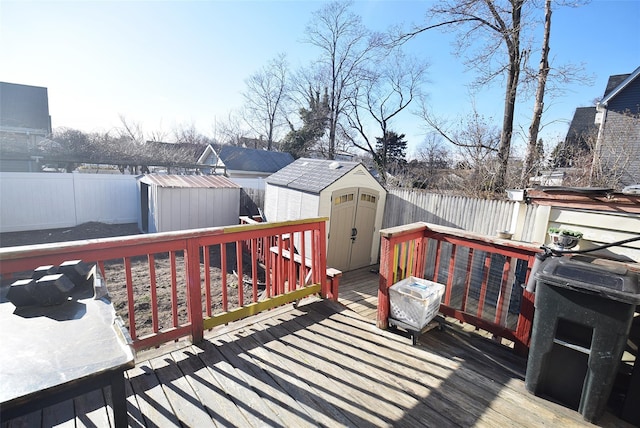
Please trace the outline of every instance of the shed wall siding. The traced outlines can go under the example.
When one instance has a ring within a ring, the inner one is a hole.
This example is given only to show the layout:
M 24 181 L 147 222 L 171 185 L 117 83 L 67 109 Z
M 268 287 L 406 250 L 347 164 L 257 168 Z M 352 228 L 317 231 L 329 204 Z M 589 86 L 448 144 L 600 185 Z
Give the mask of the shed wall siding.
M 157 196 L 154 200 L 157 231 L 161 232 L 220 226 L 233 225 L 238 223 L 240 189 L 233 189 L 219 188 L 215 189 L 201 188 L 157 188 Z

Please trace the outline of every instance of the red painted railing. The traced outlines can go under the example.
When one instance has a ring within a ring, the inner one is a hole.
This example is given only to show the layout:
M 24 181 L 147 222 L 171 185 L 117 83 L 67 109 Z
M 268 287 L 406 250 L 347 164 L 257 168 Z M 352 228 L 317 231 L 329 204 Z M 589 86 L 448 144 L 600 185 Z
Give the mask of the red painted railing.
M 377 323 L 379 328 L 388 328 L 389 300 L 388 288 L 396 282 L 409 276 L 414 276 L 445 284 L 446 289 L 440 312 L 512 341 L 517 353 L 526 353 L 529 345 L 534 310 L 533 301 L 534 295 L 523 288 L 534 262 L 536 253 L 540 252 L 540 245 L 507 240 L 466 232 L 453 228 L 424 223 L 423 222 L 381 230 L 380 274 Z
M 125 319 L 136 349 L 140 350 L 188 336 L 194 341 L 200 340 L 205 330 L 317 293 L 337 300 L 339 273 L 327 281 L 326 254 L 326 218 L 317 218 L 286 222 L 244 225 L 102 239 L 6 248 L 0 249 L 0 273 L 5 283 L 24 277 L 30 277 L 31 271 L 37 267 L 47 265 L 58 265 L 67 260 L 82 260 L 88 263 L 98 263 L 117 311 Z M 301 244 L 302 257 L 295 254 L 293 258 L 282 246 L 283 236 Z M 258 260 L 258 243 L 279 242 L 275 252 L 270 252 L 271 256 Z M 242 251 L 248 245 L 249 251 Z

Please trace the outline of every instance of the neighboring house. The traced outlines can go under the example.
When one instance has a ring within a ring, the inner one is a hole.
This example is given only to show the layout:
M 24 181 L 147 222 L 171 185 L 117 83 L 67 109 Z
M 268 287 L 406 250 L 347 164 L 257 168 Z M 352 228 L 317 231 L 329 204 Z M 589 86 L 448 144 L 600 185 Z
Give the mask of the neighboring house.
M 144 146 L 146 154 L 144 158 L 148 158 L 147 164 L 150 171 L 157 172 L 179 173 L 186 174 L 200 173 L 207 175 L 224 173 L 224 165 L 218 163 L 208 155 L 215 151 L 210 144 L 185 143 L 171 143 L 147 141 Z
M 596 107 L 580 107 L 576 109 L 564 142 L 561 148 L 563 152 L 555 154 L 555 162 L 557 167 L 572 167 L 575 161 L 581 154 L 590 153 L 595 144 L 598 128 L 595 124 L 596 111 Z
M 3 82 L 0 83 L 0 171 L 40 171 L 40 158 L 38 145 L 51 134 L 51 119 L 49 113 L 47 88 Z
M 222 173 L 228 177 L 233 181 L 245 187 L 260 188 L 264 188 L 264 179 L 272 174 L 288 165 L 294 161 L 292 155 L 288 153 L 246 148 L 228 145 L 224 145 L 217 151 L 210 147 L 207 148 L 200 158 L 199 162 L 209 165 L 215 165 L 216 173 Z
M 603 99 L 596 106 L 595 124 L 599 127 L 594 156 L 594 160 L 602 162 L 602 168 L 613 172 L 619 177 L 622 185 L 640 184 L 640 66 L 630 74 L 611 76 L 608 83 Z

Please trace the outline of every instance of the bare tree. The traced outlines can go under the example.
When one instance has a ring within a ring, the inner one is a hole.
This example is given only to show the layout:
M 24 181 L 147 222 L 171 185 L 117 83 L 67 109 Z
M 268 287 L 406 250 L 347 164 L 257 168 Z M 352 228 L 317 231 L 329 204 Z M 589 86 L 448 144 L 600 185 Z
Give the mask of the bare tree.
M 190 124 L 182 124 L 175 127 L 173 131 L 175 143 L 186 143 L 191 144 L 206 145 L 212 143 L 212 139 L 203 134 L 197 130 L 196 125 L 192 123 Z
M 284 114 L 282 110 L 286 97 L 288 74 L 288 68 L 285 54 L 280 54 L 260 70 L 251 75 L 245 82 L 247 87 L 243 95 L 245 102 L 245 119 L 250 128 L 258 135 L 266 137 L 268 150 L 272 150 L 278 128 L 285 123 Z
M 228 144 L 238 146 L 242 144 L 243 137 L 245 134 L 242 124 L 243 120 L 242 115 L 235 111 L 230 111 L 226 119 L 222 121 L 217 121 L 215 125 L 214 134 L 214 140 L 218 141 L 222 144 Z
M 437 23 L 420 27 L 399 37 L 397 41 L 402 42 L 430 29 L 440 28 L 458 31 L 457 53 L 467 51 L 478 43 L 482 44 L 466 59 L 466 64 L 480 72 L 476 85 L 480 86 L 488 83 L 498 76 L 503 76 L 505 80 L 504 108 L 500 141 L 496 154 L 499 166 L 494 183 L 494 190 L 499 191 L 504 189 L 511 146 L 516 101 L 520 79 L 520 73 L 529 51 L 521 49 L 521 36 L 524 23 L 528 21 L 523 18 L 524 6 L 532 0 L 442 0 L 430 9 L 429 14 Z M 506 53 L 506 60 L 501 60 L 498 56 L 500 51 Z
M 328 144 L 327 158 L 334 159 L 339 123 L 349 105 L 349 100 L 355 96 L 354 92 L 363 78 L 365 67 L 377 52 L 377 48 L 382 45 L 381 40 L 378 35 L 373 34 L 365 28 L 360 17 L 349 11 L 352 2 L 334 1 L 325 5 L 313 14 L 313 18 L 306 28 L 306 42 L 320 49 L 320 55 L 317 62 L 317 66 L 327 88 L 329 105 Z
M 121 125 L 117 130 L 118 136 L 132 141 L 137 144 L 143 144 L 145 141 L 145 137 L 144 133 L 143 128 L 140 122 L 137 122 L 127 118 L 124 114 L 120 114 L 119 117 Z
M 465 116 L 457 123 L 453 124 L 431 117 L 423 103 L 421 116 L 434 131 L 446 141 L 457 148 L 455 168 L 461 171 L 466 171 L 460 187 L 467 194 L 477 196 L 481 193 L 495 190 L 495 182 L 500 168 L 498 156 L 500 141 L 500 132 L 498 128 L 492 125 L 490 120 L 478 113 L 473 103 L 473 111 Z
M 349 110 L 347 116 L 350 127 L 356 131 L 362 143 L 355 138 L 351 139 L 353 145 L 371 155 L 378 166 L 380 175 L 385 181 L 386 173 L 385 169 L 387 156 L 386 136 L 392 132 L 390 127 L 393 120 L 417 98 L 422 95 L 421 88 L 424 82 L 428 65 L 413 58 L 407 57 L 397 48 L 386 56 L 386 60 L 378 63 L 364 74 L 361 83 L 355 90 L 354 96 L 349 99 Z M 372 120 L 377 129 L 372 130 L 367 127 Z M 377 146 L 382 142 L 382 147 Z
M 545 0 L 545 10 L 544 31 L 540 61 L 537 79 L 537 86 L 535 98 L 533 116 L 529 130 L 525 158 L 523 164 L 520 181 L 520 185 L 524 188 L 528 186 L 529 179 L 536 161 L 536 157 L 539 152 L 538 147 L 538 134 L 544 106 L 544 99 L 546 84 L 550 69 L 549 60 L 551 21 L 552 12 L 551 7 L 551 0 Z

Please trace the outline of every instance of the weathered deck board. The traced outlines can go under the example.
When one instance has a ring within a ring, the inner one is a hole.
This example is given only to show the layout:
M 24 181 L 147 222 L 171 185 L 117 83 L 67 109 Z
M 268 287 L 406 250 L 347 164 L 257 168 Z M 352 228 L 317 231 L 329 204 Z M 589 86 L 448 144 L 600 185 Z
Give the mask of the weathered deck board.
M 164 354 L 158 352 L 139 355 L 143 360 L 127 373 L 129 425 L 135 427 L 201 426 L 327 426 L 372 427 L 387 426 L 488 427 L 591 426 L 576 412 L 527 393 L 524 386 L 525 361 L 494 342 L 452 326 L 423 334 L 417 346 L 411 346 L 411 339 L 399 332 L 382 331 L 353 312 L 334 302 L 315 301 L 294 308 L 290 305 L 211 331 L 204 342 L 179 348 L 172 347 Z M 1 428 L 17 426 L 53 426 L 52 421 L 69 426 L 107 426 L 112 417 L 109 392 L 105 390 L 74 399 L 76 406 L 70 401 L 4 424 Z M 608 412 L 600 422 L 600 426 L 629 427 Z
M 375 323 L 377 314 L 378 284 L 377 266 L 375 265 L 344 273 L 339 286 L 339 302 L 369 321 Z

